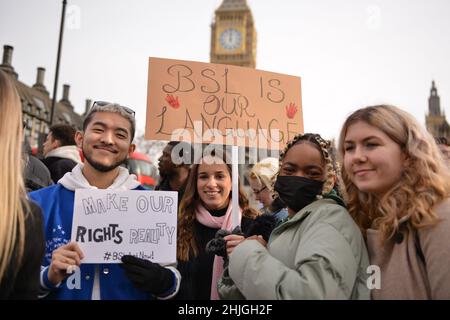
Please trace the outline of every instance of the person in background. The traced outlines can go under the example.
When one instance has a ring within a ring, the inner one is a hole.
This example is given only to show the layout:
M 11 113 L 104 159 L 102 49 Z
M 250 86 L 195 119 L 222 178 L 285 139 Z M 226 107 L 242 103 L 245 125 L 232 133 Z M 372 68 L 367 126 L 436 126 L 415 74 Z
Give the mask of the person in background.
M 159 159 L 158 166 L 160 176 L 160 180 L 158 184 L 155 188 L 155 190 L 166 191 L 178 191 L 178 204 L 181 200 L 185 190 L 185 186 L 189 173 L 192 162 L 193 152 L 192 147 L 188 142 L 170 141 L 163 150 L 163 152 Z
M 35 204 L 27 200 L 23 176 L 22 141 L 23 134 L 22 109 L 19 97 L 13 83 L 7 74 L 0 70 L 0 168 L 0 274 L 0 299 L 37 299 L 39 290 L 39 278 L 40 266 L 44 253 L 45 244 L 44 242 L 43 221 L 41 209 Z
M 223 258 L 205 250 L 208 242 L 214 238 L 219 229 L 231 231 L 232 227 L 231 176 L 231 162 L 225 153 L 220 155 L 215 153 L 204 156 L 192 166 L 186 185 L 186 191 L 183 197 L 179 208 L 177 250 L 178 268 L 182 276 L 181 287 L 177 299 L 213 300 L 218 299 L 217 290 L 217 282 L 223 269 Z M 259 213 L 250 207 L 247 196 L 239 182 L 239 214 L 241 218 L 241 228 L 244 229 Z
M 24 173 L 25 185 L 27 192 L 35 191 L 36 190 L 52 185 L 53 183 L 50 172 L 43 162 L 33 155 L 32 154 L 32 150 L 26 138 L 23 139 L 22 146 L 22 155 L 24 163 Z
M 281 166 L 274 188 L 288 208 L 289 217 L 272 231 L 268 242 L 259 236 L 248 237 L 234 248 L 229 257 L 229 264 L 222 275 L 218 285 L 220 297 L 224 299 L 272 299 L 276 300 L 295 299 L 368 299 L 370 295 L 367 283 L 368 254 L 360 231 L 346 210 L 344 202 L 336 194 L 334 190 L 336 175 L 334 161 L 330 155 L 330 142 L 326 141 L 316 134 L 299 134 L 289 142 L 280 157 Z
M 431 135 L 408 113 L 396 107 L 387 105 L 378 105 L 360 109 L 351 114 L 346 120 L 341 130 L 339 150 L 344 162 L 342 173 L 349 212 L 359 226 L 366 238 L 371 264 L 380 268 L 378 285 L 371 291 L 373 299 L 450 299 L 450 293 L 450 201 L 450 174 Z
M 263 206 L 260 211 L 264 214 L 274 215 L 277 221 L 280 222 L 288 216 L 288 212 L 286 206 L 276 194 L 274 190 L 274 185 L 279 168 L 279 160 L 275 158 L 265 158 L 253 166 L 249 174 L 249 183 L 257 201 L 259 201 Z
M 252 228 L 257 230 L 256 234 L 263 235 L 264 241 L 268 241 L 271 232 L 275 226 L 279 224 L 288 217 L 288 211 L 286 206 L 275 191 L 274 188 L 275 181 L 279 170 L 279 160 L 275 158 L 265 158 L 254 165 L 248 175 L 250 187 L 255 195 L 255 199 L 262 204 L 262 208 L 260 210 L 263 215 L 254 220 L 257 224 Z M 228 234 L 222 238 L 226 241 L 227 255 L 231 254 L 235 247 L 244 240 L 246 236 L 243 234 Z M 259 224 L 257 223 L 262 221 L 263 225 Z
M 52 125 L 43 146 L 43 153 L 44 157 L 43 162 L 50 171 L 53 182 L 56 183 L 63 177 L 65 173 L 72 171 L 76 164 L 81 163 L 80 152 L 76 145 L 75 138 L 76 129 L 70 125 L 62 124 Z
M 46 237 L 46 252 L 41 273 L 41 283 L 42 295 L 47 295 L 47 299 L 96 300 L 103 299 L 107 300 L 120 299 L 128 300 L 157 298 L 168 299 L 177 293 L 180 281 L 179 272 L 173 267 L 164 267 L 152 262 L 128 255 L 122 257 L 122 264 L 82 264 L 83 253 L 76 242 L 70 242 L 74 205 L 75 189 L 145 190 L 127 169 L 120 166 L 135 149 L 133 142 L 135 131 L 135 112 L 129 108 L 113 103 L 96 101 L 83 121 L 83 132 L 77 132 L 75 138 L 78 146 L 82 149 L 86 162 L 77 164 L 72 171 L 64 175 L 56 185 L 30 193 L 30 197 L 42 206 L 44 212 Z M 80 276 L 83 281 L 79 288 L 74 288 L 67 283 L 68 271 L 75 266 L 79 267 Z

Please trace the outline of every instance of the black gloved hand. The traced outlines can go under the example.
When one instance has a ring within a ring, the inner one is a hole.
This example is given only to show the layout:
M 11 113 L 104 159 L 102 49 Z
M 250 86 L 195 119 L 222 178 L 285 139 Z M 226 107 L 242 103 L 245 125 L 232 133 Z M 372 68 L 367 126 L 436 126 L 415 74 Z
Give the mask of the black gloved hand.
M 223 229 L 219 229 L 216 233 L 214 238 L 209 241 L 206 246 L 206 252 L 209 253 L 222 257 L 226 260 L 228 258 L 226 246 L 226 242 L 224 239 L 224 237 L 231 234 L 242 235 L 241 229 L 239 225 L 238 224 L 231 232 L 227 230 Z
M 275 228 L 276 224 L 276 219 L 273 215 L 269 214 L 264 214 L 257 217 L 248 225 L 246 230 L 244 230 L 244 235 L 246 238 L 255 235 L 262 235 L 263 239 L 268 242 L 271 232 Z
M 162 294 L 170 289 L 173 285 L 175 276 L 172 271 L 153 262 L 135 257 L 131 255 L 124 255 L 121 259 L 123 263 L 121 266 L 124 270 L 127 276 L 132 282 L 136 288 L 150 293 L 156 295 Z
M 214 238 L 209 241 L 206 246 L 206 252 L 209 253 L 225 258 L 227 257 L 226 246 L 226 242 L 223 238 L 228 235 L 232 233 L 228 231 L 223 229 L 219 229 L 216 233 Z

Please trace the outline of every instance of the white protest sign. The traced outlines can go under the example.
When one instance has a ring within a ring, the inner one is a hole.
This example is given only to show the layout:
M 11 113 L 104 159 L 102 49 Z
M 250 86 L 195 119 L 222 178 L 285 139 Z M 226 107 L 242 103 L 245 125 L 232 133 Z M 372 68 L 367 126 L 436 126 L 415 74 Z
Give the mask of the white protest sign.
M 177 203 L 178 193 L 166 191 L 140 191 L 136 190 L 126 191 L 82 189 L 77 189 L 75 193 L 74 210 L 71 240 L 77 242 L 85 256 L 81 263 L 119 263 L 123 255 L 129 254 L 158 263 L 165 264 L 174 263 L 176 259 L 177 215 Z

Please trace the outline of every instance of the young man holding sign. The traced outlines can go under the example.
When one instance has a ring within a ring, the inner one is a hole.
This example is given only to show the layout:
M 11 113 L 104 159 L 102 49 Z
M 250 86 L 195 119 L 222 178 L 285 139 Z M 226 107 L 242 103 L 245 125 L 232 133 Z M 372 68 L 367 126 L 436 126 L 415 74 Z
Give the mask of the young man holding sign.
M 128 170 L 120 166 L 136 148 L 132 142 L 135 131 L 134 111 L 126 107 L 106 102 L 95 102 L 83 123 L 83 132 L 76 132 L 76 143 L 82 150 L 86 160 L 84 164 L 79 164 L 62 178 L 56 185 L 30 193 L 30 197 L 42 207 L 44 212 L 46 239 L 46 252 L 41 273 L 41 285 L 43 294 L 53 299 L 145 299 L 154 296 L 163 299 L 172 298 L 178 291 L 180 279 L 178 271 L 172 267 L 163 267 L 158 264 L 129 255 L 121 257 L 123 264 L 80 264 L 85 256 L 76 242 L 70 242 L 76 189 L 109 189 L 113 191 L 144 190 L 134 176 L 129 174 Z

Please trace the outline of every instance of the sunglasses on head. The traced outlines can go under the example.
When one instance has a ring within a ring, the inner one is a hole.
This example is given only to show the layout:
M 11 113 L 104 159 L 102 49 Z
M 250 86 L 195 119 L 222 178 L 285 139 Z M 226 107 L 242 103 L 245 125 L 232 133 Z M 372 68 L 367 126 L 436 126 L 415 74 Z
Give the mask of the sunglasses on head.
M 113 104 L 117 106 L 123 110 L 127 113 L 135 117 L 135 111 L 130 108 L 124 106 L 109 102 L 103 101 L 95 101 L 92 106 L 90 112 L 94 111 L 96 106 L 102 107 L 103 106 L 111 105 Z

